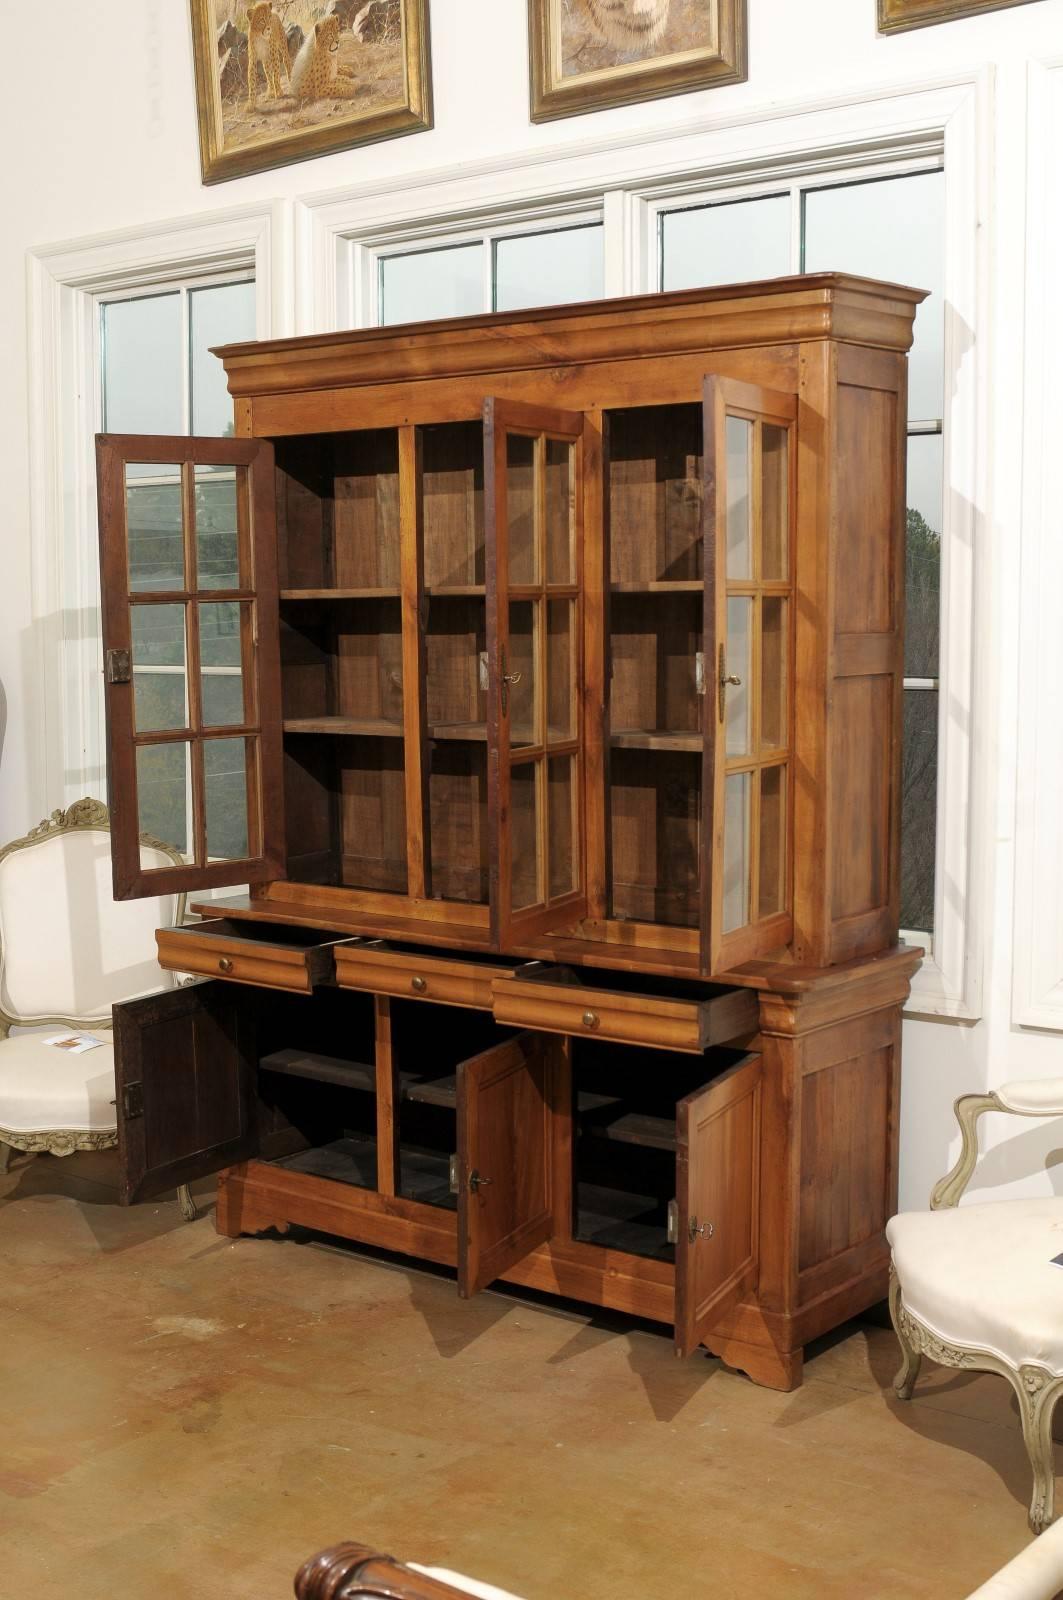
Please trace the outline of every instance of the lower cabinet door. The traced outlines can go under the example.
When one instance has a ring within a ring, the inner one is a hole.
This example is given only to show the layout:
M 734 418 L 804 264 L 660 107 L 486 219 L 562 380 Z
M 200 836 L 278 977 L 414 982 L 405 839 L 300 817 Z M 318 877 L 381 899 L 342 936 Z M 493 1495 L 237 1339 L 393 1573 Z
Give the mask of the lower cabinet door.
M 125 1202 L 146 1199 L 257 1154 L 255 1115 L 255 1069 L 254 1008 L 239 989 L 221 982 L 205 982 L 114 1006 L 113 1012 L 119 1149 Z
M 692 1354 L 739 1301 L 756 1290 L 759 1264 L 759 1225 L 762 1065 L 760 1056 L 750 1054 L 708 1085 L 683 1099 L 677 1109 L 676 1348 L 680 1356 Z
M 562 1047 L 547 1035 L 524 1031 L 458 1066 L 457 1074 L 458 1283 L 460 1296 L 470 1298 L 552 1236 L 552 1180 L 555 1127 L 553 1077 Z

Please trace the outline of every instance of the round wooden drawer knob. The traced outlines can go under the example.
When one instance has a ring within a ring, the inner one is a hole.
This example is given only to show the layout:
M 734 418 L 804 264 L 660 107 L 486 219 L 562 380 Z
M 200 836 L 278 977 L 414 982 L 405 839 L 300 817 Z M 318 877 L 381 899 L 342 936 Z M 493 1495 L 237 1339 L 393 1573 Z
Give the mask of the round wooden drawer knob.
M 233 969 L 233 963 L 231 959 L 226 957 L 221 957 L 218 962 L 218 968 L 223 973 L 231 973 Z
M 599 1018 L 597 1014 L 592 1011 L 583 1012 L 582 1021 L 587 1028 L 596 1028 L 599 1024 Z
M 427 983 L 426 979 L 420 976 L 414 976 L 411 981 L 411 987 L 413 991 L 419 994 L 426 992 L 427 988 Z

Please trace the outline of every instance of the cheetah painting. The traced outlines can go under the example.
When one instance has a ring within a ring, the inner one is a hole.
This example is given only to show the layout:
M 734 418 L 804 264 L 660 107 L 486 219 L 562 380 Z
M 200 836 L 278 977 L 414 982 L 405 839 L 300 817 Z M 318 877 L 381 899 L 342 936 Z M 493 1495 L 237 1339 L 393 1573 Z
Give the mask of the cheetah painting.
M 191 0 L 203 179 L 208 183 L 366 142 L 430 128 L 432 124 L 427 0 Z

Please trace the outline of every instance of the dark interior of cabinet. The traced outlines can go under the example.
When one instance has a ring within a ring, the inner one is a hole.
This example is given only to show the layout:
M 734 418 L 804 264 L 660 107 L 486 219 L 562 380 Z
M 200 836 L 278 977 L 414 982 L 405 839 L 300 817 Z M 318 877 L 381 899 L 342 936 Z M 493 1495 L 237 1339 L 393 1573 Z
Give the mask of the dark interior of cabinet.
M 399 593 L 399 550 L 398 435 L 394 428 L 276 440 L 279 570 L 281 595 L 357 590 Z
M 401 739 L 285 734 L 285 810 L 288 879 L 294 881 L 403 894 L 407 886 L 404 753 Z
M 485 580 L 485 549 L 483 487 L 484 446 L 482 425 L 478 422 L 430 425 L 420 429 L 424 546 L 424 583 L 430 594 L 440 590 L 475 592 L 483 596 Z
M 609 776 L 610 848 L 610 914 L 615 918 L 683 927 L 698 926 L 702 801 L 700 752 L 616 748 L 611 752 Z
M 704 695 L 698 691 L 705 681 L 698 662 L 702 648 L 703 602 L 701 593 L 618 593 L 610 597 L 610 738 L 613 748 L 700 749 Z
M 658 584 L 700 585 L 703 574 L 702 549 L 702 407 L 696 403 L 613 410 L 606 414 L 607 467 L 606 486 L 610 556 L 610 587 L 638 590 Z

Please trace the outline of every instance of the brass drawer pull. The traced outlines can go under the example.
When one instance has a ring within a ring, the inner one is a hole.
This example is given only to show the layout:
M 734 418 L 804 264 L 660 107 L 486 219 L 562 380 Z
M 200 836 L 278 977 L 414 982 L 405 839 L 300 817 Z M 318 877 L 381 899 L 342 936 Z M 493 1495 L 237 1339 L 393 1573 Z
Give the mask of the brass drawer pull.
M 599 1024 L 599 1016 L 594 1012 L 589 1010 L 583 1013 L 582 1020 L 584 1026 L 591 1029 L 596 1028 Z
M 411 980 L 411 987 L 416 993 L 421 994 L 427 991 L 427 982 L 425 978 L 421 976 L 414 976 Z
M 231 959 L 227 957 L 221 957 L 218 962 L 218 967 L 221 972 L 230 974 L 233 970 L 233 963 Z

